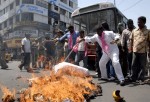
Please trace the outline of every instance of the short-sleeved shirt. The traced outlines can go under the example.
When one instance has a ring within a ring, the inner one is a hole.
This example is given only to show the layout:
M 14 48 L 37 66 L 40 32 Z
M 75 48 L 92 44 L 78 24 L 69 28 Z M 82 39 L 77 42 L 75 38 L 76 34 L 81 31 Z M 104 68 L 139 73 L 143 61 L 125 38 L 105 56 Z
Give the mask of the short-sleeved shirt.
M 24 45 L 25 53 L 31 53 L 31 44 L 30 40 L 25 37 L 25 38 L 22 39 L 21 44 Z
M 124 47 L 126 49 L 130 49 L 131 45 L 131 43 L 129 39 L 129 37 L 130 37 L 132 32 L 134 29 L 131 31 L 127 28 L 128 29 L 123 30 L 121 38 L 121 43 L 122 47 Z
M 134 29 L 131 34 L 130 38 L 132 41 L 133 52 L 140 53 L 146 53 L 147 52 L 148 44 L 149 40 L 150 42 L 150 31 L 148 29 L 144 28 L 142 29 Z

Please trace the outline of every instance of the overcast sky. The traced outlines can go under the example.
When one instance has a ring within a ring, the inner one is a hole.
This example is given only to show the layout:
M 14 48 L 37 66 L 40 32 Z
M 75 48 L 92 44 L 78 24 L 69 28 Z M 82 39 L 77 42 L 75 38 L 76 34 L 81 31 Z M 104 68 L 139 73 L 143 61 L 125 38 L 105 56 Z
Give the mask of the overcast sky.
M 146 24 L 148 29 L 150 29 L 150 0 L 116 0 L 116 5 L 119 10 L 129 19 L 133 19 L 134 20 L 134 24 L 137 28 L 137 18 L 140 16 L 145 16 L 147 18 L 147 22 Z M 98 3 L 103 2 L 107 2 L 105 1 L 112 2 L 114 3 L 114 0 L 78 0 L 78 5 L 79 7 L 83 7 Z

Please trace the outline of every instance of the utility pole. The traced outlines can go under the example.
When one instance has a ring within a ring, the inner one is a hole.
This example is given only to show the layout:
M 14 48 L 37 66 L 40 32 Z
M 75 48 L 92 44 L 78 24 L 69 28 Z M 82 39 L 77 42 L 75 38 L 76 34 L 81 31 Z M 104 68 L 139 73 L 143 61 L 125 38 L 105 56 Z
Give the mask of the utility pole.
M 116 6 L 116 0 L 114 0 L 114 6 Z

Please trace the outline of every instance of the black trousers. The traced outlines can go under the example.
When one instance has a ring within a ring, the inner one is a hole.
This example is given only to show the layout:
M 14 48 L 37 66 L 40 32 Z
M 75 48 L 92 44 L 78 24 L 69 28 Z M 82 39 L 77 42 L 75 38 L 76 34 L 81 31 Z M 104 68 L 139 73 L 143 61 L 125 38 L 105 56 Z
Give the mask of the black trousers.
M 146 60 L 146 53 L 133 53 L 132 68 L 132 76 L 131 77 L 133 81 L 140 80 L 142 80 L 143 82 L 145 74 Z
M 82 59 L 83 60 L 84 66 L 86 69 L 87 67 L 87 56 L 85 56 L 85 51 L 78 51 L 77 54 L 77 58 L 75 62 L 76 65 L 79 65 L 79 63 Z
M 26 65 L 28 65 L 26 66 L 30 65 L 30 53 L 24 53 L 22 54 L 23 58 L 23 59 L 20 66 L 22 67 Z

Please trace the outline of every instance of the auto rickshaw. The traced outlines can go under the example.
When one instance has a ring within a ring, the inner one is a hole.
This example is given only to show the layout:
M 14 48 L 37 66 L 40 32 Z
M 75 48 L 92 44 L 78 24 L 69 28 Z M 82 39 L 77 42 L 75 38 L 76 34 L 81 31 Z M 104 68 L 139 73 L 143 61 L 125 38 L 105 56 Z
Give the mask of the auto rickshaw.
M 5 61 L 8 63 L 11 59 L 11 54 L 9 53 L 5 53 Z

